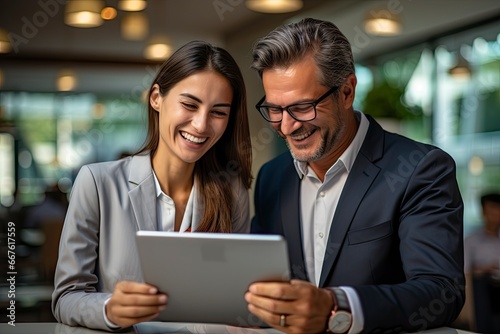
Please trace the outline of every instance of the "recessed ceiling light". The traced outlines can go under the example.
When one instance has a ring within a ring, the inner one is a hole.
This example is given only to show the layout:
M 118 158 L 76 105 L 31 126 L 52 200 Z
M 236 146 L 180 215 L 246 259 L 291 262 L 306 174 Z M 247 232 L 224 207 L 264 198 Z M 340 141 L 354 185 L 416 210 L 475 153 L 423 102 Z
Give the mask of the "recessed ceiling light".
M 402 30 L 402 26 L 400 18 L 396 15 L 386 10 L 382 10 L 377 12 L 373 11 L 367 16 L 364 22 L 364 28 L 366 32 L 373 35 L 384 36 L 392 36 L 400 34 Z
M 100 26 L 103 22 L 101 16 L 101 12 L 104 7 L 104 2 L 100 0 L 70 0 L 66 3 L 65 18 L 65 23 L 68 25 L 81 28 L 88 28 Z
M 283 13 L 297 11 L 303 7 L 303 0 L 246 0 L 246 7 L 254 11 L 266 13 Z
M 120 0 L 118 3 L 118 8 L 125 11 L 140 11 L 146 8 L 147 4 L 146 0 Z
M 163 60 L 169 57 L 172 51 L 171 47 L 170 47 L 165 38 L 160 36 L 156 36 L 151 39 L 148 43 L 144 51 L 144 58 L 151 60 Z
M 75 89 L 77 82 L 76 78 L 76 74 L 71 70 L 62 70 L 58 75 L 56 84 L 57 86 L 57 90 L 60 91 L 71 91 Z

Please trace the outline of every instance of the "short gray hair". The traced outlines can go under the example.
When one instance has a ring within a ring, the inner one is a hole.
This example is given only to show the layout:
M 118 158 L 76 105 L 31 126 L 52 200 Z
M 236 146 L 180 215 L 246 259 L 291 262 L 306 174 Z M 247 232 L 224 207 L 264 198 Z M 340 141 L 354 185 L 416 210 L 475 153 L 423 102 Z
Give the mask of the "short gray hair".
M 355 74 L 354 62 L 349 41 L 336 25 L 330 22 L 309 18 L 305 18 L 299 22 L 280 26 L 258 41 L 253 48 L 253 62 L 251 67 L 262 76 L 263 70 L 280 67 L 285 68 L 302 59 L 308 54 L 312 54 L 320 72 L 320 83 L 327 87 L 338 86 L 342 85 L 350 74 Z

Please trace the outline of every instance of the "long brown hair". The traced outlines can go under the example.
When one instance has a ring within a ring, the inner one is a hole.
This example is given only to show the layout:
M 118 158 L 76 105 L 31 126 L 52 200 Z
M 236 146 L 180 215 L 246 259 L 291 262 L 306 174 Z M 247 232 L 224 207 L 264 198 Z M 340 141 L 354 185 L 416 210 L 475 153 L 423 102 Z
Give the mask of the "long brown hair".
M 179 82 L 189 76 L 204 70 L 210 70 L 218 73 L 228 80 L 233 90 L 233 97 L 228 124 L 224 133 L 217 143 L 206 152 L 195 164 L 194 175 L 198 182 L 199 197 L 204 206 L 204 211 L 198 231 L 209 232 L 231 232 L 232 226 L 232 210 L 235 194 L 232 189 L 231 180 L 237 176 L 245 188 L 249 189 L 252 181 L 251 168 L 252 153 L 249 126 L 247 112 L 246 91 L 244 81 L 240 70 L 237 64 L 230 54 L 224 49 L 202 41 L 193 41 L 184 45 L 171 55 L 162 65 L 151 85 L 148 96 L 148 132 L 144 145 L 136 154 L 149 152 L 152 158 L 155 155 L 159 141 L 159 115 L 149 102 L 152 89 L 154 84 L 158 84 L 160 93 L 163 97 Z

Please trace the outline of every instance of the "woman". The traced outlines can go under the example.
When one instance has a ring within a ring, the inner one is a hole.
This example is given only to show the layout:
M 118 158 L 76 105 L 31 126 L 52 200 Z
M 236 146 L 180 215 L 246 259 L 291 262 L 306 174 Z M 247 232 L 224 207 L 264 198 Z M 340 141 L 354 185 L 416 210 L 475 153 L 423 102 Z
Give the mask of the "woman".
M 167 296 L 159 293 L 155 287 L 144 283 L 135 244 L 136 230 L 147 230 L 249 233 L 248 191 L 251 181 L 251 146 L 247 116 L 245 87 L 241 73 L 235 61 L 225 50 L 200 41 L 193 41 L 180 48 L 163 64 L 149 91 L 148 132 L 144 146 L 137 154 L 120 160 L 84 166 L 76 179 L 61 238 L 52 307 L 54 315 L 59 322 L 92 328 L 110 330 L 153 319 L 167 306 Z

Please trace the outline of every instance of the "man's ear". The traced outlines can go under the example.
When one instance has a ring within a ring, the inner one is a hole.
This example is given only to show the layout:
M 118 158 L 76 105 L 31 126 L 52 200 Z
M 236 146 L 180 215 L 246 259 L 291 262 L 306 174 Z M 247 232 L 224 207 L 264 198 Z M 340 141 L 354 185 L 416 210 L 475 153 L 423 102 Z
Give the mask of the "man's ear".
M 355 90 L 357 82 L 357 78 L 354 74 L 350 74 L 352 75 L 349 75 L 344 84 L 342 85 L 340 94 L 342 95 L 342 99 L 343 103 L 345 109 L 350 109 L 352 108 L 355 96 Z
M 162 97 L 160 93 L 160 89 L 158 84 L 154 84 L 151 91 L 150 98 L 150 104 L 154 110 L 159 111 L 160 109 L 161 104 L 162 100 Z

